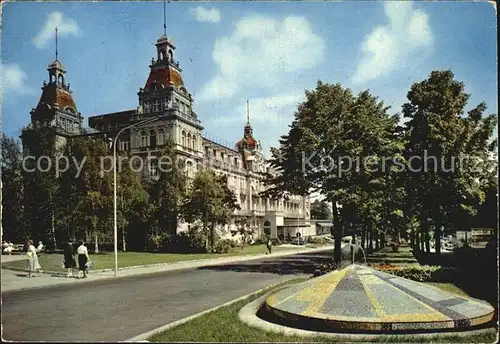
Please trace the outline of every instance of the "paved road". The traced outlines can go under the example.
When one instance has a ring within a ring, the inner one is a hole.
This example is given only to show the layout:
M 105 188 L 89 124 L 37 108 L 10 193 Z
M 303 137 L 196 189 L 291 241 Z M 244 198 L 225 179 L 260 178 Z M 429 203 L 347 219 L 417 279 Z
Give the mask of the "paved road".
M 116 341 L 125 340 L 158 327 L 200 312 L 278 282 L 293 278 L 301 274 L 310 274 L 318 262 L 332 259 L 332 251 L 307 253 L 284 257 L 255 260 L 219 266 L 206 267 L 195 269 L 121 278 L 116 280 L 104 280 L 72 285 L 63 285 L 55 287 L 3 293 L 2 315 L 3 339 L 17 341 Z

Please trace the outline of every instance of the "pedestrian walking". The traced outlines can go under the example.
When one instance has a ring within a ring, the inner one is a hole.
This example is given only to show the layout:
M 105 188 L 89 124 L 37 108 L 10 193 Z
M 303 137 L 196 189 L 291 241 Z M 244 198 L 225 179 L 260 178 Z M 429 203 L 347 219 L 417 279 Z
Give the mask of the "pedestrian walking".
M 68 242 L 64 250 L 64 268 L 67 269 L 67 277 L 70 278 L 73 276 L 73 270 L 76 266 L 75 252 L 74 251 L 73 244 L 70 242 Z
M 272 241 L 270 237 L 267 242 L 267 249 L 269 254 L 273 253 L 272 252 Z
M 83 274 L 83 278 L 87 278 L 87 263 L 91 261 L 88 254 L 88 250 L 83 240 L 80 240 L 79 244 L 81 245 L 77 248 L 78 261 L 79 269 Z
M 27 269 L 29 274 L 28 277 L 31 278 L 33 273 L 40 269 L 41 269 L 41 267 L 38 260 L 37 251 L 34 245 L 32 240 L 28 240 L 27 245 L 27 250 L 26 254 L 27 260 Z

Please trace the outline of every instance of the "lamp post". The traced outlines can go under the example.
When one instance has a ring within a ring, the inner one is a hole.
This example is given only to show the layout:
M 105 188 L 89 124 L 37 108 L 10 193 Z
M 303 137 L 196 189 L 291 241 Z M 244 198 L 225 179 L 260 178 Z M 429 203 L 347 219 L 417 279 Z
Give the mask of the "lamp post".
M 115 137 L 113 141 L 113 191 L 114 213 L 114 252 L 115 274 L 115 278 L 118 274 L 118 253 L 117 230 L 117 181 L 116 164 L 117 166 L 116 159 L 116 146 L 117 140 L 120 134 L 126 130 L 136 126 L 138 126 L 151 123 L 157 120 L 161 116 L 154 116 L 156 117 L 149 118 L 130 125 L 120 130 Z

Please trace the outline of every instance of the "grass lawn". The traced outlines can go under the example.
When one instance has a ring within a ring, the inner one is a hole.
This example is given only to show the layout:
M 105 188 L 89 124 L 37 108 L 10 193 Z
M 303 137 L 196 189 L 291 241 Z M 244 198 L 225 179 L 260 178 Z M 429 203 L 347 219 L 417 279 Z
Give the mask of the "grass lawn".
M 244 249 L 238 248 L 234 248 L 232 252 L 223 254 L 203 254 L 188 254 L 166 253 L 125 252 L 118 252 L 118 261 L 119 267 L 123 267 L 152 264 L 175 262 L 233 256 L 257 254 L 262 254 L 267 252 L 266 245 L 253 245 L 249 246 L 245 246 Z M 63 261 L 63 254 L 41 254 L 39 260 L 43 270 L 50 271 L 64 271 L 61 265 Z M 90 254 L 90 257 L 94 264 L 94 269 L 114 268 L 114 256 L 112 252 L 106 252 L 98 254 Z M 1 268 L 19 268 L 24 269 L 26 264 L 24 260 L 3 263 Z M 288 250 L 294 250 L 293 248 L 274 246 L 272 252 Z
M 310 337 L 288 336 L 278 333 L 268 332 L 248 326 L 238 320 L 238 313 L 241 308 L 250 302 L 258 298 L 268 292 L 265 291 L 260 294 L 252 297 L 248 299 L 220 309 L 174 328 L 165 332 L 152 336 L 149 340 L 153 342 L 343 342 L 341 338 L 321 336 Z M 496 335 L 493 331 L 488 333 L 463 336 L 441 334 L 431 337 L 414 339 L 408 336 L 403 335 L 395 337 L 382 337 L 372 342 L 436 342 L 455 343 L 459 342 L 472 343 L 494 343 L 496 340 Z M 451 284 L 439 283 L 432 283 L 432 284 L 445 290 L 465 294 L 459 289 Z

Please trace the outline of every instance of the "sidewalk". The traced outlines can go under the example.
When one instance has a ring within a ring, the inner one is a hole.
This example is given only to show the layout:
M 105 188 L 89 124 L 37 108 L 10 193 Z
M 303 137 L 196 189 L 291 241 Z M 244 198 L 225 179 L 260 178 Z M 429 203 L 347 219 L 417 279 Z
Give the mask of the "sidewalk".
M 332 245 L 315 248 L 307 248 L 301 247 L 300 249 L 281 251 L 269 255 L 263 254 L 227 257 L 178 262 L 174 263 L 167 263 L 143 266 L 119 268 L 118 277 L 136 276 L 136 275 L 196 268 L 212 265 L 219 265 L 236 262 L 260 259 L 268 257 L 273 258 L 302 253 L 318 252 L 333 249 Z M 27 272 L 5 269 L 1 269 L 1 288 L 2 292 L 30 289 L 75 283 L 84 283 L 99 280 L 114 278 L 114 270 L 110 269 L 98 271 L 91 271 L 86 279 L 68 278 L 64 275 L 51 273 L 37 273 L 35 277 L 27 278 Z

